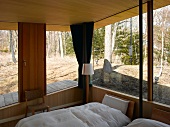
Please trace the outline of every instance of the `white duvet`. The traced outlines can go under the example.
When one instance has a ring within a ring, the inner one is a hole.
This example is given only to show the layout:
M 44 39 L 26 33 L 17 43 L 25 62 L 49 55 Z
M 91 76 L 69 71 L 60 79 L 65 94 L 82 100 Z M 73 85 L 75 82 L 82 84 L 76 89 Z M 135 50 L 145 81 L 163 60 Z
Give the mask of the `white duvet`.
M 72 107 L 70 108 L 57 110 L 49 112 L 42 113 L 25 118 L 21 120 L 17 123 L 16 127 L 121 127 L 127 125 L 129 122 L 130 124 L 130 119 L 126 116 L 120 111 L 116 109 L 111 108 L 103 104 L 95 102 L 91 103 L 90 103 L 80 106 Z
M 126 126 L 127 127 L 170 127 L 170 125 L 164 123 L 154 120 L 142 118 L 138 118 L 138 119 L 133 120 L 131 123 Z

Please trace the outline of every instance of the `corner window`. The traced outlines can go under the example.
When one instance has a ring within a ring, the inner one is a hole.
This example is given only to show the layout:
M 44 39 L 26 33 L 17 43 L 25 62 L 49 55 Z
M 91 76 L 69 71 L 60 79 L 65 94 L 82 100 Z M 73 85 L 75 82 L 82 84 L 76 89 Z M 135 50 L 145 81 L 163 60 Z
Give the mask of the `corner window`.
M 14 103 L 18 102 L 18 30 L 0 30 L 0 107 L 6 106 Z
M 169 8 L 170 6 L 166 6 L 166 7 L 161 8 L 154 11 L 154 43 L 153 52 L 154 57 L 153 61 L 154 67 L 153 66 L 154 71 L 154 75 L 153 76 L 154 80 L 153 89 L 153 100 L 157 102 L 165 104 L 170 105 L 170 81 L 169 83 L 170 75 L 170 37 L 169 39 L 170 33 L 170 18 L 169 14 L 170 12 Z
M 78 65 L 76 57 L 74 52 L 72 38 L 71 32 L 52 31 L 47 31 L 46 34 L 46 61 L 47 87 L 47 94 L 50 93 L 56 92 L 57 91 L 75 86 L 77 86 L 78 70 Z

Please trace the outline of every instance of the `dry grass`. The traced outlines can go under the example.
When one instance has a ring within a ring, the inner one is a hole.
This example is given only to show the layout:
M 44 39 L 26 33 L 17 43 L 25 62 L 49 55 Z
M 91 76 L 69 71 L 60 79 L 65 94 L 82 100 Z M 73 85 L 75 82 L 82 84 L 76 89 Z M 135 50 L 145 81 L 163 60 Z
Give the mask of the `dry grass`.
M 68 79 L 72 80 L 76 80 L 78 76 L 78 71 L 77 73 L 78 68 L 78 64 L 76 58 L 74 57 L 69 57 L 67 56 L 63 58 L 63 59 L 59 57 L 55 57 L 47 58 L 47 84 L 63 80 Z M 18 91 L 18 64 L 13 63 L 11 59 L 13 57 L 9 54 L 0 52 L 0 94 L 8 93 L 11 92 Z M 139 66 L 137 65 L 132 65 L 134 66 L 128 65 L 122 65 L 118 66 L 118 65 L 113 63 L 112 66 L 114 71 L 119 73 L 125 75 L 133 77 L 137 79 L 139 79 Z M 163 68 L 163 72 L 160 78 L 158 83 L 162 85 L 170 87 L 170 81 L 169 83 L 170 75 L 170 66 L 168 66 Z M 94 65 L 94 69 L 97 70 L 102 70 L 103 66 L 103 60 L 99 60 L 97 66 L 95 62 Z M 143 76 L 145 81 L 147 81 L 147 66 L 144 66 Z M 159 73 L 159 68 L 154 68 L 154 72 L 155 76 Z M 95 77 L 99 78 L 102 76 L 98 73 L 94 74 L 96 75 Z
M 76 80 L 77 78 L 78 73 L 77 70 L 78 66 L 77 61 L 75 57 L 66 57 L 62 59 L 59 57 L 54 57 L 50 58 L 47 58 L 47 84 L 59 81 L 66 80 L 64 79 Z M 0 94 L 6 94 L 4 93 L 14 92 L 18 91 L 18 64 L 13 63 L 11 59 L 12 56 L 9 54 L 0 52 L 0 60 L 1 58 L 0 65 Z

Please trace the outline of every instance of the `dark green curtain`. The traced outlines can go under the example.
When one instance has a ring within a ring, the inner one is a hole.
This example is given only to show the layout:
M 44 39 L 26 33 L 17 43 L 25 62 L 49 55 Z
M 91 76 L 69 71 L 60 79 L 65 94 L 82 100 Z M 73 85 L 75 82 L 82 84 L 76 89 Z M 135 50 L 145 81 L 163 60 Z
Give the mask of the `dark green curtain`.
M 90 63 L 92 47 L 92 42 L 93 32 L 94 22 L 90 22 L 86 23 L 76 24 L 70 26 L 72 35 L 73 45 L 77 60 L 79 65 L 78 70 L 78 87 L 83 88 L 85 81 L 85 76 L 82 75 L 82 69 L 83 63 Z

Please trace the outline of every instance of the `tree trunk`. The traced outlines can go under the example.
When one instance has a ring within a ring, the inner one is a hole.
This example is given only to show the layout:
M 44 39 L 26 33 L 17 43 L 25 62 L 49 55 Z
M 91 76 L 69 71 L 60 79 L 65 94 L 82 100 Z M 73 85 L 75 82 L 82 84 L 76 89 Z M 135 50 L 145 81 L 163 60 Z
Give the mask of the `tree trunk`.
M 60 57 L 63 58 L 64 57 L 63 48 L 63 44 L 61 32 L 59 32 L 59 39 L 60 51 Z
M 64 55 L 66 55 L 66 32 L 63 32 L 63 41 L 64 51 Z
M 161 67 L 160 71 L 158 75 L 158 77 L 160 77 L 162 73 L 163 60 L 164 50 L 164 34 L 163 29 L 161 35 L 162 33 L 162 46 L 161 59 Z
M 167 19 L 168 11 L 168 9 L 166 12 L 163 11 L 164 14 L 165 12 L 165 16 L 162 20 L 165 20 L 163 21 L 162 22 L 161 35 L 161 40 L 162 44 L 161 51 L 161 67 L 159 73 L 157 77 L 160 77 L 162 73 L 163 69 L 163 62 L 164 50 L 164 46 L 165 36 L 164 35 L 166 34 L 164 34 L 166 27 L 165 29 Z
M 60 44 L 59 39 L 59 32 L 56 32 L 56 47 L 55 51 L 56 53 L 56 57 L 58 57 L 59 53 L 59 42 Z
M 13 40 L 12 31 L 10 29 L 9 33 L 10 31 L 10 51 L 12 54 L 12 60 L 15 64 L 17 62 L 15 56 L 14 47 Z
M 106 27 L 105 25 L 105 46 L 104 55 L 104 59 L 106 59 L 110 62 L 112 62 L 112 47 L 111 34 L 111 25 L 107 25 Z
M 48 34 L 48 41 L 47 45 L 48 43 L 47 48 L 47 57 L 51 56 L 50 55 L 51 45 L 51 31 L 49 31 Z
M 10 43 L 9 47 L 9 51 L 12 52 L 12 31 L 10 30 L 9 32 L 10 36 L 8 37 L 10 37 L 9 41 Z
M 114 26 L 112 34 L 112 52 L 114 49 L 115 43 L 116 35 L 118 24 L 119 23 L 114 23 Z
M 116 36 L 117 29 L 118 25 L 118 21 L 116 24 L 115 22 L 113 26 L 112 37 L 112 52 L 113 54 L 115 44 Z M 114 62 L 116 62 L 115 59 L 116 61 L 116 56 L 114 59 Z M 113 62 L 113 61 L 112 60 L 112 62 Z

